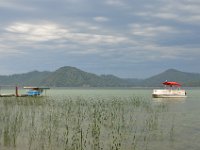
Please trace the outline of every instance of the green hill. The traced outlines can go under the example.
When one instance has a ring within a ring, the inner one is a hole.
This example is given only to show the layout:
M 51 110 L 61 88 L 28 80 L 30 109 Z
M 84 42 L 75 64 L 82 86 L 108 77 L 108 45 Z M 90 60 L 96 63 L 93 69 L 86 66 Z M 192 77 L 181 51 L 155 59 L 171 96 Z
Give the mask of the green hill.
M 170 81 L 176 81 L 182 83 L 183 86 L 200 86 L 200 74 L 196 73 L 188 73 L 180 71 L 173 69 L 169 69 L 162 73 L 151 77 L 147 79 L 143 80 L 144 81 L 140 84 L 143 86 L 162 86 L 161 83 L 167 80 Z
M 31 72 L 30 72 L 22 74 L 17 74 L 6 76 L 0 76 L 0 85 L 22 85 L 20 86 L 27 85 L 31 85 L 33 86 L 40 85 L 46 77 L 50 75 L 48 74 L 51 74 L 51 72 L 43 71 L 45 72 L 33 71 Z
M 7 85 L 31 86 L 40 86 L 63 87 L 139 87 L 137 86 L 144 87 L 151 87 L 162 86 L 162 84 L 161 83 L 167 80 L 170 81 L 175 81 L 179 82 L 183 84 L 183 86 L 200 87 L 200 74 L 198 73 L 188 73 L 179 71 L 174 69 L 170 69 L 165 71 L 164 72 L 159 74 L 143 80 L 139 79 L 125 79 L 117 77 L 113 75 L 100 75 L 100 76 L 95 74 L 86 72 L 81 70 L 74 67 L 66 66 L 67 67 L 62 67 L 57 70 L 53 72 L 44 71 L 44 72 L 35 71 L 22 74 L 17 74 L 6 76 L 0 76 L 0 86 Z
M 43 82 L 44 85 L 59 87 L 100 87 L 110 87 L 123 86 L 127 86 L 127 84 L 125 80 L 123 79 L 121 79 L 112 75 L 103 75 L 99 76 L 92 73 L 89 73 L 81 70 L 74 67 L 66 66 L 68 67 L 63 67 L 50 74 Z

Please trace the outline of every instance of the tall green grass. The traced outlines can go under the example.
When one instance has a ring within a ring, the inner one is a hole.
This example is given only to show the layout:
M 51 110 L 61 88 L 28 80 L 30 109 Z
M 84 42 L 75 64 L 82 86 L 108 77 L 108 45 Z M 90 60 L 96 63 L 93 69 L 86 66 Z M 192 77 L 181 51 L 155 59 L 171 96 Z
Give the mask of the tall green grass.
M 174 140 L 174 118 L 169 118 L 165 115 L 168 110 L 168 105 L 163 103 L 155 104 L 150 100 L 139 97 L 132 96 L 127 98 L 121 97 L 113 97 L 109 98 L 95 97 L 88 98 L 80 97 L 64 97 L 61 99 L 57 100 L 52 97 L 30 98 L 0 98 L 0 149 L 31 150 L 39 149 L 40 150 L 53 150 L 57 149 L 68 150 L 97 150 L 101 149 L 108 150 L 121 150 L 130 149 L 132 150 L 151 149 L 151 143 L 157 141 Z M 166 125 L 166 119 L 171 122 Z

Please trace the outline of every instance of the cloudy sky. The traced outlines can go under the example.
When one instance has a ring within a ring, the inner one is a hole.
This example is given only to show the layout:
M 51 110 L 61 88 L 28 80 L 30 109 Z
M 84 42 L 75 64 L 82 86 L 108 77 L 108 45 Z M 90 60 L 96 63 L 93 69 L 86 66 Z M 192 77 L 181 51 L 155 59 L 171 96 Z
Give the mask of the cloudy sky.
M 16 73 L 22 73 L 35 70 L 44 71 L 44 70 L 53 71 L 63 66 L 73 66 L 86 71 L 98 74 L 113 74 L 120 77 L 145 78 L 163 71 L 167 69 L 172 68 L 188 72 L 200 72 L 200 0 L 0 0 L 0 75 L 6 75 Z

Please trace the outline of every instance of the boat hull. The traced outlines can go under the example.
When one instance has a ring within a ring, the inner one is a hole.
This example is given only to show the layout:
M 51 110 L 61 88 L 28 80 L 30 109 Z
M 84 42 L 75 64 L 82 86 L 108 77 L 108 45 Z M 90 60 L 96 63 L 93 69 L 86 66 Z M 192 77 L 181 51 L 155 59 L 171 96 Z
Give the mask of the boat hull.
M 188 96 L 184 95 L 164 95 L 152 94 L 152 97 L 155 98 L 184 98 Z
M 153 90 L 152 97 L 155 98 L 182 98 L 187 97 L 186 95 L 186 91 L 184 90 L 180 90 L 166 89 L 155 89 L 157 90 Z

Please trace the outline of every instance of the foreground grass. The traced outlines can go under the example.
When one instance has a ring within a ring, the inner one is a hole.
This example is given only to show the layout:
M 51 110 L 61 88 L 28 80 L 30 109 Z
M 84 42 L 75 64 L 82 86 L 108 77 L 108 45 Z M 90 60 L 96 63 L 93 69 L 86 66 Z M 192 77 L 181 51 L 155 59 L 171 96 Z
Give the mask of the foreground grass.
M 165 115 L 168 110 L 167 104 L 160 103 L 155 105 L 149 100 L 144 99 L 141 97 L 133 97 L 135 96 L 126 98 L 122 97 L 103 98 L 99 97 L 91 98 L 75 97 L 77 98 L 65 97 L 57 100 L 50 97 L 36 98 L 2 98 L 0 101 L 0 148 L 5 150 L 10 149 L 22 150 L 25 149 L 33 150 L 37 149 L 46 150 L 62 149 L 71 150 L 92 150 L 101 149 L 110 150 L 129 149 L 133 150 L 150 149 L 153 144 L 157 141 L 169 141 L 173 142 L 174 138 L 174 130 L 173 117 L 171 120 Z

